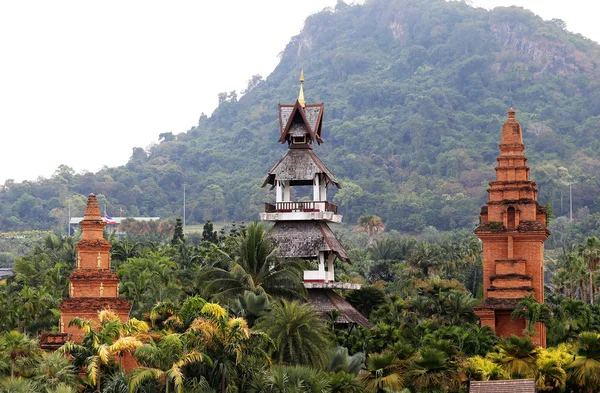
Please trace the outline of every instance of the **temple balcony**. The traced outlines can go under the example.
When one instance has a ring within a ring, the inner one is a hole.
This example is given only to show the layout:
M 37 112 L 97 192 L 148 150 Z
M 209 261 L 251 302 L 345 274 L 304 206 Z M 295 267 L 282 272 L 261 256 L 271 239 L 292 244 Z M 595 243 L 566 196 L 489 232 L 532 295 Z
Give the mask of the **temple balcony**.
M 260 214 L 262 221 L 283 221 L 306 220 L 320 220 L 338 223 L 342 222 L 342 215 L 337 214 L 339 208 L 334 204 L 324 201 L 304 201 L 302 202 L 276 202 L 275 204 L 265 203 L 265 212 Z
M 304 271 L 304 281 L 307 282 L 333 282 L 334 280 L 334 272 L 333 272 L 317 270 L 315 271 Z

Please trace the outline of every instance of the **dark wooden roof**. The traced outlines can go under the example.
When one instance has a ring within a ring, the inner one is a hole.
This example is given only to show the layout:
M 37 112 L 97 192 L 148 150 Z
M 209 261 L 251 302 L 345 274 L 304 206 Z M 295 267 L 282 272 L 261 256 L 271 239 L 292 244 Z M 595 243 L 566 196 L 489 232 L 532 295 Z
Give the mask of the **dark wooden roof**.
M 323 173 L 329 182 L 334 184 L 337 188 L 341 188 L 341 184 L 337 180 L 333 174 L 317 156 L 312 150 L 306 149 L 290 149 L 278 163 L 269 171 L 268 175 L 263 184 L 263 187 L 268 184 L 275 185 L 277 180 L 289 180 L 293 182 L 312 181 L 318 173 Z
M 118 275 L 114 271 L 106 269 L 75 269 L 68 278 L 72 281 L 77 280 L 99 280 L 114 281 L 118 281 Z
M 106 297 L 98 298 L 85 297 L 77 298 L 70 297 L 63 300 L 59 307 L 61 311 L 72 310 L 101 311 L 108 308 L 116 311 L 127 311 L 128 314 L 132 307 L 131 303 L 125 299 L 121 298 L 110 298 Z
M 523 379 L 519 380 L 507 380 L 485 381 L 471 381 L 469 391 L 471 393 L 533 393 L 537 392 L 536 384 L 534 379 Z
M 340 315 L 336 318 L 335 323 L 342 324 L 357 324 L 370 329 L 372 325 L 366 317 L 365 317 L 341 296 L 331 289 L 309 289 L 307 292 L 307 299 L 319 312 L 324 314 L 336 309 L 340 311 Z
M 279 142 L 286 143 L 288 133 L 297 136 L 301 136 L 307 133 L 311 140 L 317 141 L 318 144 L 322 143 L 322 120 L 324 109 L 324 104 L 309 104 L 302 107 L 298 101 L 294 104 L 279 104 L 280 135 Z
M 522 299 L 506 298 L 487 298 L 480 304 L 474 307 L 475 310 L 483 310 L 487 309 L 500 310 L 514 310 L 518 304 Z
M 349 257 L 347 252 L 326 223 L 318 221 L 280 221 L 275 223 L 272 234 L 273 240 L 279 249 L 279 255 L 286 258 L 314 259 L 318 257 L 320 251 L 331 251 L 340 259 L 349 262 Z

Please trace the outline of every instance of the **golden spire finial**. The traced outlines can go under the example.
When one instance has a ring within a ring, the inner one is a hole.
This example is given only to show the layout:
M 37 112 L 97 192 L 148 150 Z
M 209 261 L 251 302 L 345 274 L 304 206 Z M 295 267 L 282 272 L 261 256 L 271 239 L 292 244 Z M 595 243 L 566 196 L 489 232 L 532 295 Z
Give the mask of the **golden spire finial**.
M 298 99 L 298 101 L 303 108 L 305 107 L 305 101 L 304 97 L 303 88 L 304 76 L 303 69 L 302 67 L 299 82 L 300 80 L 300 89 Z

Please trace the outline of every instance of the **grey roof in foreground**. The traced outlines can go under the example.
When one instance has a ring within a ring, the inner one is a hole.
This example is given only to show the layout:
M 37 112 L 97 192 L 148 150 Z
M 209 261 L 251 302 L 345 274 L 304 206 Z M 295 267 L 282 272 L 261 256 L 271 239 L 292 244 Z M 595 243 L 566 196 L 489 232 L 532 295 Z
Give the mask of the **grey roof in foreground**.
M 517 380 L 505 380 L 483 381 L 470 381 L 469 393 L 533 393 L 537 392 L 536 384 L 534 379 L 521 379 Z
M 274 242 L 279 249 L 279 255 L 285 258 L 314 259 L 318 258 L 320 251 L 332 251 L 340 259 L 349 262 L 349 256 L 346 250 L 326 223 L 318 221 L 280 221 L 275 223 L 272 233 L 272 237 Z
M 331 289 L 309 289 L 307 292 L 307 299 L 319 312 L 324 314 L 336 309 L 340 311 L 340 315 L 336 318 L 335 323 L 344 324 L 356 324 L 370 329 L 372 325 L 366 317 L 365 317 L 341 296 Z
M 13 269 L 11 268 L 0 268 L 0 280 L 2 280 L 14 275 L 15 273 Z

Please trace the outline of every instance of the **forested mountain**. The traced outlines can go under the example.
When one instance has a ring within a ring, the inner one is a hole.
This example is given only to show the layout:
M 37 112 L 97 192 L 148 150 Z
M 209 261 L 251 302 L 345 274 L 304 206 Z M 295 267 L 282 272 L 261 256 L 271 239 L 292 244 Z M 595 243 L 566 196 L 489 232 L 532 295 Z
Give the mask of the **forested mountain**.
M 6 182 L 0 191 L 0 231 L 64 226 L 69 194 L 75 214 L 83 207 L 83 196 L 91 192 L 104 195 L 109 213 L 116 215 L 120 208 L 129 215 L 173 216 L 182 214 L 183 183 L 187 185 L 188 221 L 256 219 L 263 202 L 269 200 L 268 190 L 260 188 L 263 176 L 287 149 L 278 143 L 277 103 L 293 103 L 297 97 L 299 68 L 304 67 L 306 100 L 310 103 L 325 102 L 324 143 L 315 151 L 342 181 L 344 188 L 334 196 L 347 222 L 354 223 L 360 215 L 379 214 L 388 228 L 417 233 L 428 224 L 440 229 L 473 228 L 486 195 L 487 182 L 493 179 L 501 126 L 511 105 L 523 127 L 532 178 L 538 182 L 540 203 L 551 202 L 557 215 L 567 213 L 569 183 L 573 183 L 573 209 L 581 214 L 600 213 L 600 45 L 568 32 L 562 20 L 547 21 L 521 8 L 476 9 L 464 3 L 439 0 L 371 0 L 362 5 L 349 6 L 340 1 L 336 7 L 309 16 L 301 33 L 290 40 L 275 71 L 264 80 L 255 76 L 239 100 L 235 92 L 220 94 L 218 107 L 210 117 L 202 115 L 197 126 L 181 134 L 161 133 L 161 142 L 148 149 L 135 148 L 129 162 L 121 167 L 104 169 L 96 173 L 75 174 L 69 167 L 60 167 L 52 178 L 20 183 Z

